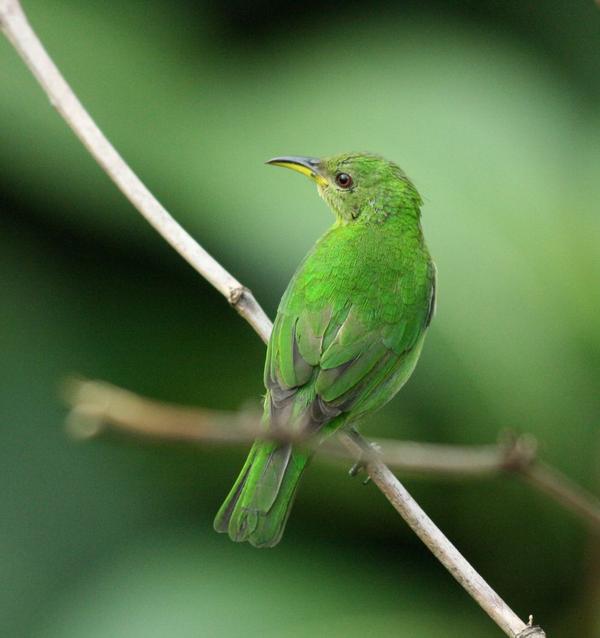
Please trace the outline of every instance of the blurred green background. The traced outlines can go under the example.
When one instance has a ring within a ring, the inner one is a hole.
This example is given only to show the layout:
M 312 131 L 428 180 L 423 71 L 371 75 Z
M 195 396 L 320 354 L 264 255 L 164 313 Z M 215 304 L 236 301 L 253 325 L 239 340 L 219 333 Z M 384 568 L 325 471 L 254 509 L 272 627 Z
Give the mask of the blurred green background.
M 271 315 L 298 261 L 332 219 L 306 179 L 263 166 L 264 159 L 280 154 L 324 155 L 347 150 L 372 150 L 399 162 L 425 195 L 424 228 L 439 269 L 439 308 L 420 365 L 402 393 L 364 428 L 368 433 L 436 442 L 489 443 L 507 426 L 536 434 L 545 458 L 598 494 L 600 447 L 600 9 L 592 2 L 372 2 L 238 2 L 24 0 L 23 4 L 46 47 L 104 131 L 169 210 L 256 295 Z M 212 531 L 212 517 L 238 471 L 246 449 L 194 448 L 107 437 L 81 444 L 66 436 L 58 386 L 72 372 L 105 379 L 159 399 L 231 410 L 260 399 L 264 347 L 252 331 L 133 211 L 64 125 L 6 40 L 0 49 L 0 636 L 39 638 L 138 638 L 219 636 L 329 636 L 492 637 L 502 635 L 414 537 L 375 488 L 348 479 L 343 467 L 316 461 L 303 482 L 284 540 L 270 552 L 236 545 Z M 600 636 L 600 549 L 581 521 L 515 480 L 450 481 L 407 479 L 406 484 L 428 512 L 522 618 L 533 612 L 552 637 Z

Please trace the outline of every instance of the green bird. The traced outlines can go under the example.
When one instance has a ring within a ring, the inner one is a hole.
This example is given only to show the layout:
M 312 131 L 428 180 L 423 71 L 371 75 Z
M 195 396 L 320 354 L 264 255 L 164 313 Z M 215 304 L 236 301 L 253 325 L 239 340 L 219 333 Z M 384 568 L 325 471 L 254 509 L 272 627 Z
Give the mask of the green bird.
M 415 369 L 434 310 L 436 271 L 424 241 L 420 220 L 421 199 L 414 185 L 397 165 L 371 153 L 348 153 L 322 159 L 307 157 L 277 157 L 266 163 L 290 168 L 311 178 L 336 218 L 332 227 L 320 238 L 298 267 L 280 302 L 267 350 L 264 378 L 266 390 L 263 421 L 266 438 L 255 441 L 238 478 L 214 520 L 215 530 L 228 533 L 233 541 L 247 541 L 255 547 L 273 547 L 281 539 L 301 476 L 317 444 L 340 428 L 354 427 L 358 420 L 383 406 L 399 391 Z M 285 439 L 313 438 L 310 449 L 300 443 L 281 442 Z

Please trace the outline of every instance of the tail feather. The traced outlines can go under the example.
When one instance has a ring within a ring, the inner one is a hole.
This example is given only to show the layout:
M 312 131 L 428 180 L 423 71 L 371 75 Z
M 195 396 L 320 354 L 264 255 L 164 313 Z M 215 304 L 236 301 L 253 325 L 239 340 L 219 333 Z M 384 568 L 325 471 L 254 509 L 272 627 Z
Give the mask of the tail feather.
M 257 441 L 253 446 L 239 476 L 230 493 L 218 512 L 214 524 L 216 531 L 229 533 L 231 539 L 238 542 L 247 541 L 257 547 L 271 547 L 277 544 L 281 538 L 289 515 L 301 475 L 311 456 L 309 452 L 294 449 L 291 444 L 279 444 L 271 442 Z
M 298 456 L 292 454 L 292 458 L 284 476 L 278 495 L 273 504 L 268 516 L 259 517 L 256 528 L 250 541 L 255 547 L 272 547 L 279 543 L 284 532 L 292 507 L 300 477 L 310 457 L 306 453 Z
M 228 496 L 218 511 L 214 521 L 214 527 L 217 532 L 222 533 L 227 533 L 230 519 L 234 509 L 239 500 L 247 480 L 256 452 L 256 442 L 252 448 L 237 479 L 232 488 Z

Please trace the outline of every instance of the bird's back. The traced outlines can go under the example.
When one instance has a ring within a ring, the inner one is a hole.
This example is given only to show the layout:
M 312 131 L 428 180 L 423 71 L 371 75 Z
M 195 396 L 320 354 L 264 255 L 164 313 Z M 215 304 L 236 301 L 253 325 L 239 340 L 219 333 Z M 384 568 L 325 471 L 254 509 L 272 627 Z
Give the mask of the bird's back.
M 399 218 L 380 226 L 336 225 L 321 238 L 299 267 L 281 300 L 269 348 L 265 370 L 265 382 L 272 404 L 267 406 L 278 427 L 286 427 L 285 419 L 289 419 L 294 430 L 308 427 L 310 431 L 316 430 L 342 413 L 353 419 L 364 414 L 367 402 L 369 411 L 379 408 L 397 392 L 408 375 L 398 375 L 390 382 L 399 368 L 413 369 L 420 346 L 433 306 L 435 270 L 423 241 L 420 226 L 412 221 Z M 372 396 L 386 379 L 385 392 Z M 305 422 L 294 422 L 303 413 Z

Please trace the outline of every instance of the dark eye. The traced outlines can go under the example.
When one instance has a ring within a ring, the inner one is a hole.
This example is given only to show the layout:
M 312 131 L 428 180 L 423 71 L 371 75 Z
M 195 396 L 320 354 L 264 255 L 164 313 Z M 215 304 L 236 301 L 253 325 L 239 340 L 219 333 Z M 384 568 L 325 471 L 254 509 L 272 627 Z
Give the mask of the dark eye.
M 345 173 L 338 173 L 335 178 L 336 184 L 341 188 L 346 189 L 350 188 L 353 184 L 352 178 L 349 174 Z

